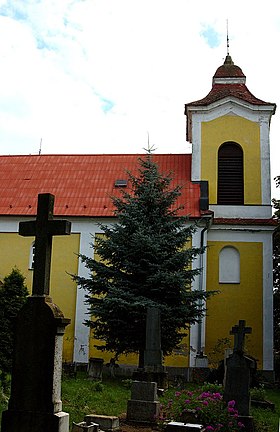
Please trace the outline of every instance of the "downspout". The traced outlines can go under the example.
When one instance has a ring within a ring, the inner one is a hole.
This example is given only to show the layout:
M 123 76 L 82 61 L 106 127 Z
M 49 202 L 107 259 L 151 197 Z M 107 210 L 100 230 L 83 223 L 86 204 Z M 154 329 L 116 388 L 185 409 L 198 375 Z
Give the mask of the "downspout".
M 211 215 L 203 216 L 202 218 L 205 222 L 205 227 L 201 230 L 200 241 L 200 246 L 201 250 L 204 246 L 205 238 L 205 232 L 208 231 L 212 223 L 212 213 Z M 198 322 L 197 339 L 197 354 L 198 356 L 202 354 L 203 354 L 202 349 L 202 320 L 201 318 Z M 200 252 L 200 258 L 199 267 L 201 270 L 199 277 L 199 291 L 201 292 L 203 291 L 204 273 L 204 252 Z M 203 301 L 201 298 L 199 301 L 199 306 L 202 307 Z

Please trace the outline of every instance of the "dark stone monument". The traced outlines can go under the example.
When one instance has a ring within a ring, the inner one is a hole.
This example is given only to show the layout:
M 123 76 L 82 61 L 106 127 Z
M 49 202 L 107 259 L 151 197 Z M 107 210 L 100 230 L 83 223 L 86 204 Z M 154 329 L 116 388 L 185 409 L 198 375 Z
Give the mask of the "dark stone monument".
M 133 375 L 133 378 L 137 380 L 157 383 L 158 388 L 167 388 L 167 374 L 163 365 L 162 366 L 163 357 L 161 347 L 161 330 L 160 309 L 153 307 L 147 308 L 146 323 L 146 341 L 144 355 L 144 368 L 136 371 Z
M 131 389 L 131 398 L 127 404 L 127 422 L 145 423 L 152 424 L 156 423 L 157 417 L 159 414 L 160 403 L 159 403 L 157 395 L 157 383 L 155 382 L 133 381 Z
M 17 319 L 12 371 L 11 392 L 8 408 L 2 415 L 2 432 L 69 432 L 69 415 L 62 411 L 61 393 L 62 347 L 64 330 L 71 320 L 65 318 L 59 308 L 54 304 L 49 296 L 50 269 L 51 263 L 52 235 L 68 235 L 71 231 L 71 225 L 69 221 L 53 219 L 54 196 L 50 194 L 39 194 L 36 221 L 21 222 L 19 226 L 19 234 L 23 236 L 35 236 L 35 255 L 32 294 L 19 313 Z
M 226 361 L 225 380 L 224 399 L 227 403 L 232 400 L 236 401 L 235 407 L 238 411 L 240 421 L 244 423 L 246 431 L 253 431 L 253 423 L 250 414 L 250 392 L 251 372 L 254 368 L 254 360 L 244 355 L 244 349 L 245 335 L 251 333 L 252 329 L 246 326 L 245 320 L 240 320 L 238 325 L 234 326 L 229 334 L 234 335 L 234 348 L 233 352 Z

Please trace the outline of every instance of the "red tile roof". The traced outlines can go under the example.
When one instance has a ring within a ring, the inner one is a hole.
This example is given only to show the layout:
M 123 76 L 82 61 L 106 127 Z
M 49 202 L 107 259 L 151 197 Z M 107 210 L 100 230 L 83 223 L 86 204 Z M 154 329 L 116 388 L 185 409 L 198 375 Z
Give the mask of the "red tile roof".
M 278 225 L 276 220 L 272 218 L 266 219 L 254 219 L 228 218 L 214 218 L 213 220 L 213 224 L 218 225 L 258 225 L 265 226 L 263 225 L 270 226 L 274 226 Z
M 246 77 L 240 67 L 234 64 L 230 56 L 228 54 L 224 63 L 217 69 L 213 77 L 213 82 L 212 89 L 205 98 L 190 103 L 185 106 L 185 114 L 187 114 L 187 107 L 192 106 L 206 106 L 212 103 L 227 97 L 234 97 L 254 105 L 274 106 L 274 112 L 277 106 L 274 103 L 266 102 L 255 97 L 248 89 L 245 83 L 246 81 Z
M 138 160 L 142 155 L 132 155 L 108 154 L 106 155 L 37 155 L 15 156 L 0 156 L 0 215 L 35 215 L 37 207 L 37 194 L 42 193 L 51 193 L 55 195 L 55 207 L 54 212 L 55 216 L 104 217 L 114 216 L 114 209 L 110 197 L 119 193 L 119 189 L 114 186 L 116 180 L 128 179 L 127 171 L 137 174 L 139 165 Z M 172 172 L 174 186 L 183 185 L 182 195 L 178 200 L 178 205 L 183 205 L 184 209 L 180 214 L 200 217 L 199 203 L 200 195 L 200 185 L 191 182 L 191 154 L 163 154 L 154 156 L 154 161 L 158 163 L 160 171 L 165 174 Z
M 253 105 L 274 106 L 276 107 L 276 105 L 272 103 L 262 101 L 262 100 L 257 98 L 250 92 L 245 84 L 240 83 L 236 83 L 232 84 L 213 84 L 212 88 L 206 97 L 200 100 L 192 102 L 185 106 L 206 106 L 219 100 L 229 97 L 234 97 L 249 103 Z

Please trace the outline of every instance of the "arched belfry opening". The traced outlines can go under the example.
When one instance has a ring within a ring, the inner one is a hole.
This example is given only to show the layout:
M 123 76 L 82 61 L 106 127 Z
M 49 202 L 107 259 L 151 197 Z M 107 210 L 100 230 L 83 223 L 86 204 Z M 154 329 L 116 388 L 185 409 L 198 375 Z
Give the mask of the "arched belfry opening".
M 244 205 L 244 179 L 243 156 L 243 151 L 240 145 L 234 142 L 230 141 L 222 144 L 218 151 L 218 189 L 217 204 L 222 205 Z

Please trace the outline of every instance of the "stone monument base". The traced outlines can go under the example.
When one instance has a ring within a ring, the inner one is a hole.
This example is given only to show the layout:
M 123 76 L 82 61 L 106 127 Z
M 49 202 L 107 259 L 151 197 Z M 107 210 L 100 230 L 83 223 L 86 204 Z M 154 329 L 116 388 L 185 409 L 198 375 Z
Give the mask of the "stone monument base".
M 132 422 L 145 423 L 154 424 L 157 420 L 159 414 L 160 404 L 157 397 L 157 386 L 156 382 L 151 382 L 135 381 L 132 383 L 131 394 L 131 400 L 128 401 L 127 406 L 127 421 Z
M 48 413 L 25 411 L 6 410 L 2 414 L 2 421 L 1 432 L 6 432 L 69 432 L 69 414 L 62 411 L 54 414 Z
M 129 400 L 127 404 L 127 421 L 130 422 L 145 423 L 152 424 L 156 423 L 156 420 L 159 414 L 160 403 L 157 401 L 149 401 L 133 400 Z

